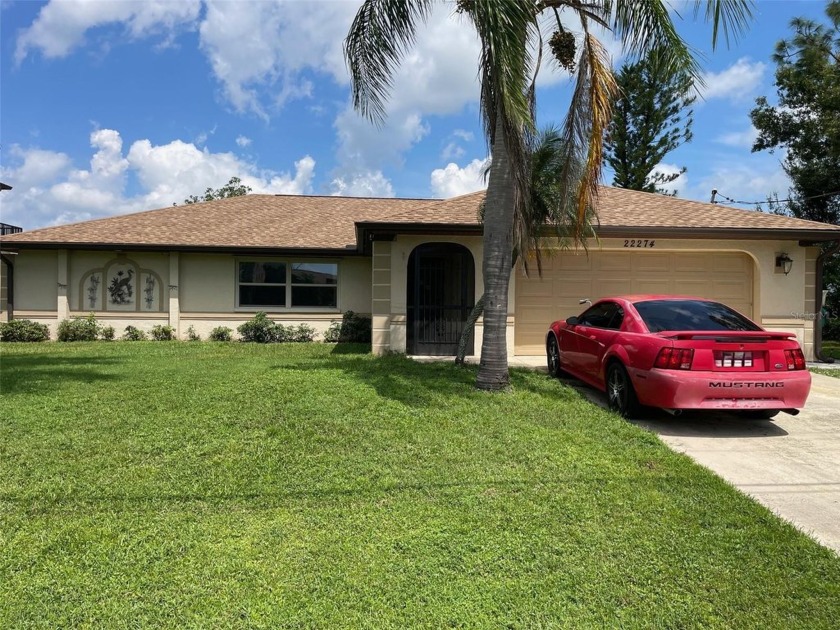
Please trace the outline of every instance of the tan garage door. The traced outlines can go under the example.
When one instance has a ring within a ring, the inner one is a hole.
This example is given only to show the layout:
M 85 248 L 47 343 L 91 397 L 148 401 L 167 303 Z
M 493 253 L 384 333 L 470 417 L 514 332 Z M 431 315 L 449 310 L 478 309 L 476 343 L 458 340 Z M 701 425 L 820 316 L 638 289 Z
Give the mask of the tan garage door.
M 626 294 L 671 294 L 692 295 L 720 300 L 749 317 L 753 317 L 753 261 L 747 254 L 728 252 L 684 253 L 680 252 L 590 252 L 588 257 L 584 254 L 563 253 L 544 258 L 542 278 L 533 270 L 531 278 L 525 276 L 521 269 L 517 271 L 516 284 L 515 332 L 515 354 L 526 355 L 544 353 L 544 338 L 551 321 L 579 314 L 583 309 L 578 300 L 586 298 L 593 300 L 603 297 Z

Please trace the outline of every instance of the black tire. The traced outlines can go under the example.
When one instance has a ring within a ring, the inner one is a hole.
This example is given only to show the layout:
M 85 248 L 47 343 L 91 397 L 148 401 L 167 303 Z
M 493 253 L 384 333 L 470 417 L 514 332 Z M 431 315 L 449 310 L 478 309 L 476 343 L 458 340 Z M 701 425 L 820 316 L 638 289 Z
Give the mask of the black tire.
M 608 366 L 606 374 L 606 391 L 610 410 L 625 418 L 630 419 L 636 417 L 641 409 L 631 381 L 623 365 L 617 362 L 613 362 Z
M 548 373 L 551 378 L 559 378 L 562 374 L 559 352 L 559 346 L 555 335 L 551 334 L 548 339 L 546 348 Z
M 779 410 L 746 410 L 737 412 L 738 416 L 744 419 L 755 420 L 767 420 L 775 418 L 780 412 Z

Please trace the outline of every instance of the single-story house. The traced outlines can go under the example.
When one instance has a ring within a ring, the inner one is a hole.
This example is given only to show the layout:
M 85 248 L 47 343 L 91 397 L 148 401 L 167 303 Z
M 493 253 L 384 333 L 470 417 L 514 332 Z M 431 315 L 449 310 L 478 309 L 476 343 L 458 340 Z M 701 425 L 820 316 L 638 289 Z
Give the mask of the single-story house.
M 54 335 L 58 320 L 92 313 L 121 332 L 129 324 L 146 329 L 156 324 L 170 324 L 182 338 L 191 325 L 203 338 L 216 326 L 235 328 L 261 310 L 282 323 L 308 323 L 322 332 L 348 310 L 372 316 L 374 352 L 396 351 L 414 354 L 453 354 L 462 323 L 482 291 L 482 239 L 479 212 L 483 191 L 445 200 L 348 198 L 319 196 L 251 195 L 27 231 L 2 237 L 3 262 L 8 268 L 8 298 L 1 317 L 27 318 L 49 324 Z M 526 276 L 521 266 L 511 272 L 507 342 L 512 355 L 544 354 L 544 335 L 551 321 L 581 312 L 580 300 L 618 294 L 661 293 L 695 295 L 722 300 L 771 330 L 793 331 L 811 360 L 816 356 L 814 314 L 818 309 L 820 243 L 840 240 L 840 227 L 782 216 L 603 186 L 598 201 L 598 236 L 585 251 L 558 250 L 544 257 L 541 274 Z M 474 333 L 473 353 L 480 354 L 481 320 Z

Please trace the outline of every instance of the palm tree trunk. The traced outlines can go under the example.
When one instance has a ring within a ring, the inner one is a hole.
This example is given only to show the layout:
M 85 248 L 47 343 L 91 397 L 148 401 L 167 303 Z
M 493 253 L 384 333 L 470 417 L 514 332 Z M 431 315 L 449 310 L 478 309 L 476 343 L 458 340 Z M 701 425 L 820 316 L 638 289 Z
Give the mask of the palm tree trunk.
M 484 312 L 484 323 L 480 367 L 477 379 L 477 388 L 485 390 L 499 390 L 507 387 L 509 380 L 506 339 L 508 307 L 508 292 L 511 273 L 514 208 L 514 185 L 502 121 L 503 113 L 501 106 L 496 116 L 494 142 L 491 149 L 492 159 L 485 205 L 483 244 Z
M 484 308 L 484 295 L 482 295 L 476 303 L 470 313 L 460 336 L 455 361 L 456 366 L 464 364 L 467 350 L 467 347 L 471 334 L 478 319 L 482 315 Z

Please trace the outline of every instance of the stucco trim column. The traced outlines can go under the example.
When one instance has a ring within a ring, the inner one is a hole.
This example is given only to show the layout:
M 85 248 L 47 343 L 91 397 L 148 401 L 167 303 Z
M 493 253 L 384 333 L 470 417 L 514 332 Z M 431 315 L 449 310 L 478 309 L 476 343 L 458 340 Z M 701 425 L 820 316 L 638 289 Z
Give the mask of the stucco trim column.
M 391 349 L 391 263 L 392 243 L 384 241 L 373 241 L 372 246 L 372 303 L 371 307 L 372 323 L 372 354 L 377 355 L 383 354 Z
M 69 310 L 68 287 L 69 283 L 68 276 L 68 250 L 63 249 L 58 251 L 57 262 L 57 293 L 56 316 L 58 322 L 69 318 Z
M 821 317 L 821 313 L 817 312 L 816 305 L 816 261 L 820 251 L 820 247 L 807 247 L 805 251 L 804 288 L 804 313 L 814 315 L 805 317 L 803 336 L 803 349 L 807 360 L 815 361 L 814 342 L 815 328 L 816 318 Z
M 169 324 L 174 330 L 175 337 L 180 339 L 180 312 L 179 289 L 179 252 L 170 252 L 169 257 L 169 301 L 168 306 L 169 320 Z

